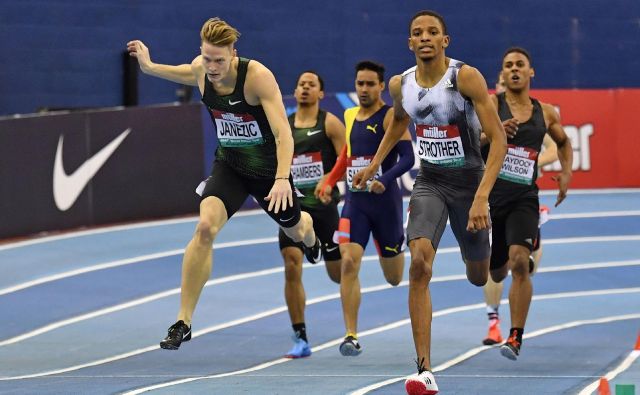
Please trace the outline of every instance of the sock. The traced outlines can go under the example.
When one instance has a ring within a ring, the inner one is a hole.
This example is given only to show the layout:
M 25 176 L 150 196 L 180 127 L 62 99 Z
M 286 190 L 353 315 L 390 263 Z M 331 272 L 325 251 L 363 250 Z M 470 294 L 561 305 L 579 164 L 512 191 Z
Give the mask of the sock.
M 306 326 L 304 322 L 301 323 L 293 324 L 292 327 L 295 334 L 297 338 L 301 339 L 308 343 L 308 341 L 306 331 Z
M 490 321 L 497 320 L 499 319 L 499 315 L 498 308 L 499 310 L 499 305 L 487 305 L 486 309 L 487 311 L 488 318 Z
M 511 328 L 510 331 L 510 335 L 511 337 L 514 333 L 515 332 L 516 339 L 520 345 L 521 343 L 522 345 L 522 340 L 524 329 L 522 328 Z

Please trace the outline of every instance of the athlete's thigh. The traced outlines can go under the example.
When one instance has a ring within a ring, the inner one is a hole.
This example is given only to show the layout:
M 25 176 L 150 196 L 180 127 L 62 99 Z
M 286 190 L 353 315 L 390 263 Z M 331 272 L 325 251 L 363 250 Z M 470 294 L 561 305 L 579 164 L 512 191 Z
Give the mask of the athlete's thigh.
M 449 212 L 450 225 L 460 247 L 463 260 L 467 261 L 482 261 L 489 258 L 490 254 L 489 235 L 489 230 L 485 229 L 474 232 L 467 231 L 468 217 L 473 200 L 473 194 L 467 194 L 449 200 L 447 204 Z
M 531 252 L 534 248 L 538 234 L 539 210 L 538 198 L 522 198 L 514 202 L 506 220 L 506 239 L 507 245 L 521 245 L 527 247 Z
M 425 182 L 420 183 L 416 182 L 410 198 L 409 207 L 409 217 L 407 229 L 407 243 L 414 239 L 423 238 L 430 240 L 434 250 L 437 250 L 440 241 L 445 228 L 448 216 L 448 209 L 445 203 L 445 200 L 441 193 L 435 185 Z
M 366 203 L 362 196 L 355 199 L 348 196 L 343 209 L 339 224 L 338 232 L 339 236 L 338 240 L 340 244 L 355 243 L 361 246 L 363 250 L 366 248 L 371 230 L 371 225 L 370 220 L 366 213 L 364 206 Z
M 230 166 L 223 162 L 219 161 L 215 161 L 211 174 L 207 179 L 201 197 L 201 203 L 211 196 L 218 198 L 223 204 L 226 211 L 227 219 L 231 218 L 236 211 L 241 207 L 249 194 L 244 182 L 243 177 L 236 173 Z
M 286 228 L 290 228 L 298 224 L 300 220 L 301 210 L 299 200 L 296 195 L 292 178 L 290 175 L 289 180 L 292 192 L 293 205 L 287 204 L 287 208 L 283 211 L 281 210 L 275 213 L 273 207 L 271 211 L 268 210 L 269 202 L 264 199 L 268 195 L 272 188 L 275 181 L 271 178 L 261 179 L 255 179 L 247 180 L 246 183 L 249 194 L 254 197 L 263 210 L 282 227 Z
M 506 223 L 505 210 L 500 207 L 491 207 L 490 211 L 491 217 L 490 244 L 491 251 L 490 270 L 495 270 L 500 268 L 507 264 L 508 260 L 508 248 L 505 231 Z
M 402 198 L 399 192 L 396 196 L 391 196 L 374 209 L 377 215 L 370 216 L 372 219 L 371 229 L 373 238 L 380 257 L 389 258 L 396 256 L 403 251 L 404 234 L 403 223 Z

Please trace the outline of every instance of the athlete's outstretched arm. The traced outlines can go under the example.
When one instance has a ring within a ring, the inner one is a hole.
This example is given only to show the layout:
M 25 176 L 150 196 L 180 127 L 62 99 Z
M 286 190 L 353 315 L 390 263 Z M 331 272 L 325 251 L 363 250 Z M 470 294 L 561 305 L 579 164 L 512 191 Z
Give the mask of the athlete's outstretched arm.
M 337 156 L 341 156 L 340 155 L 346 145 L 346 130 L 345 126 L 339 118 L 330 112 L 327 112 L 324 126 L 327 136 L 331 141 Z M 327 188 L 326 194 L 324 191 L 325 181 L 328 179 L 331 169 L 324 169 L 326 173 L 318 183 L 314 191 L 314 195 L 323 203 L 328 205 L 331 201 L 331 189 L 334 187 Z
M 369 188 L 370 192 L 379 193 L 383 193 L 391 182 L 395 182 L 397 178 L 401 176 L 412 168 L 415 162 L 415 156 L 412 142 L 411 135 L 408 129 L 405 129 L 404 133 L 393 149 L 398 153 L 398 161 L 390 168 L 385 171 L 378 179 L 373 181 Z M 385 116 L 383 123 L 384 131 L 388 130 L 394 116 L 394 109 L 390 108 Z
M 385 130 L 385 134 L 381 142 L 373 159 L 368 167 L 358 172 L 353 179 L 353 185 L 357 188 L 362 189 L 366 187 L 367 180 L 371 179 L 376 173 L 382 162 L 396 144 L 403 136 L 409 125 L 410 119 L 402 106 L 401 79 L 401 75 L 395 75 L 389 82 L 389 90 L 393 100 L 393 107 L 394 113 L 389 128 Z
M 292 192 L 289 180 L 294 144 L 291 130 L 287 118 L 280 89 L 272 72 L 259 62 L 250 61 L 247 75 L 247 82 L 251 92 L 257 96 L 267 118 L 271 130 L 275 138 L 276 145 L 277 167 L 274 184 L 269 194 L 265 199 L 270 202 L 267 210 L 277 212 L 286 210 L 287 205 L 293 206 Z
M 506 142 L 506 135 L 495 106 L 488 95 L 486 81 L 477 69 L 464 65 L 458 73 L 458 87 L 461 94 L 471 99 L 483 131 L 490 143 L 489 153 L 486 164 L 486 169 L 476 192 L 472 206 L 469 213 L 469 220 L 466 230 L 473 231 L 488 228 L 490 224 L 488 209 L 488 198 L 501 168 L 507 151 Z
M 137 58 L 140 68 L 143 73 L 168 80 L 182 84 L 194 86 L 198 86 L 197 76 L 194 73 L 193 64 L 184 64 L 175 66 L 155 63 L 151 61 L 149 51 L 143 42 L 139 40 L 134 40 L 127 43 L 127 49 L 130 56 Z
M 547 133 L 553 139 L 557 146 L 557 150 L 558 158 L 560 162 L 562 171 L 557 175 L 551 178 L 558 183 L 559 192 L 555 206 L 557 207 L 566 197 L 569 183 L 570 183 L 572 176 L 573 152 L 570 140 L 567 136 L 560 122 L 560 116 L 554 107 L 546 103 L 542 103 L 543 112 L 545 120 L 548 126 Z

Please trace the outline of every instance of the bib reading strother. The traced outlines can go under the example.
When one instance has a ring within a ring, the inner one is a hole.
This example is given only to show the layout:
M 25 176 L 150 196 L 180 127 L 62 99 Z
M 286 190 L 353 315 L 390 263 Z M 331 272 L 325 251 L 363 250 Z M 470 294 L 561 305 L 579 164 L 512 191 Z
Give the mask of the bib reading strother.
M 460 185 L 477 186 L 485 165 L 480 154 L 480 139 L 481 127 L 471 101 L 460 93 L 457 88 L 457 75 L 464 62 L 449 58 L 449 66 L 440 81 L 431 88 L 422 88 L 416 81 L 416 65 L 402 74 L 402 106 L 415 123 L 417 152 L 421 160 L 422 173 L 427 177 L 445 178 L 449 182 Z
M 240 174 L 249 178 L 275 178 L 277 163 L 275 139 L 262 106 L 252 106 L 247 103 L 244 96 L 244 87 L 249 59 L 239 57 L 236 83 L 233 92 L 228 95 L 218 95 L 210 81 L 205 77 L 205 86 L 202 100 L 208 109 L 215 127 L 218 143 L 218 147 L 216 151 L 216 160 L 225 162 Z

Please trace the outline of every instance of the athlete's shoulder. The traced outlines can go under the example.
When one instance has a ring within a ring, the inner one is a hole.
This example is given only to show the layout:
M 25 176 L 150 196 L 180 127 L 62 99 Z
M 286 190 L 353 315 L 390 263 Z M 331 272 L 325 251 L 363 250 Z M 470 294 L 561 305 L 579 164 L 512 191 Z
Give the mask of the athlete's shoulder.
M 545 120 L 548 124 L 554 123 L 555 122 L 559 122 L 560 118 L 560 116 L 555 106 L 546 102 L 538 101 L 542 109 Z
M 466 63 L 460 60 L 449 58 L 449 68 L 461 69 L 462 67 L 466 65 Z
M 256 76 L 273 75 L 273 73 L 264 65 L 257 60 L 244 58 L 239 58 L 239 61 L 247 61 L 247 75 L 252 74 L 250 75 Z
M 404 77 L 411 74 L 415 74 L 417 67 L 417 65 L 416 65 L 404 71 L 401 75 L 401 77 Z

